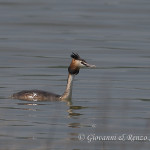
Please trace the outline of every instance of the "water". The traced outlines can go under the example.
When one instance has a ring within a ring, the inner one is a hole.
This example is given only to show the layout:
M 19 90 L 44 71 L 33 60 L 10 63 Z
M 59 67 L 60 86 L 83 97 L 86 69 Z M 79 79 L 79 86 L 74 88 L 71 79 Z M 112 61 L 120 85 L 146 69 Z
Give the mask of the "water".
M 12 1 L 6 0 L 0 3 L 0 74 L 0 147 L 5 150 L 10 149 L 14 150 L 39 149 L 64 150 L 69 149 L 76 150 L 93 149 L 97 150 L 102 149 L 113 149 L 118 150 L 123 149 L 149 149 L 150 144 L 149 140 L 150 110 L 150 96 L 149 92 L 150 88 L 149 79 L 150 70 L 149 66 L 150 62 L 150 42 L 150 21 L 149 17 L 150 11 L 150 2 L 146 0 L 141 1 L 137 0 L 113 0 L 93 0 L 59 1 L 40 0 Z M 88 62 L 97 66 L 97 69 L 82 69 L 75 79 L 73 91 L 72 105 L 70 106 L 63 102 L 29 102 L 17 100 L 13 100 L 8 97 L 13 93 L 25 89 L 40 89 L 61 94 L 65 89 L 67 74 L 67 68 L 71 60 L 69 55 L 73 52 L 77 52 Z M 104 139 L 104 136 L 116 136 L 115 140 Z M 138 136 L 143 136 L 135 141 L 134 140 Z M 125 139 L 119 140 L 121 136 Z M 144 142 L 145 137 L 148 137 Z

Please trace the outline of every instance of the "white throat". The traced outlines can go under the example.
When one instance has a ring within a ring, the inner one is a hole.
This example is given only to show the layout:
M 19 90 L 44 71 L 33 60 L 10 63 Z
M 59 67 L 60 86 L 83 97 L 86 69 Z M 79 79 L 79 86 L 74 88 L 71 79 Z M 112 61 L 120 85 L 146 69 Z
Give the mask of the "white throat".
M 72 90 L 73 82 L 75 75 L 73 75 L 69 73 L 68 76 L 67 84 L 66 89 L 62 96 L 59 98 L 62 100 L 70 100 L 72 96 Z

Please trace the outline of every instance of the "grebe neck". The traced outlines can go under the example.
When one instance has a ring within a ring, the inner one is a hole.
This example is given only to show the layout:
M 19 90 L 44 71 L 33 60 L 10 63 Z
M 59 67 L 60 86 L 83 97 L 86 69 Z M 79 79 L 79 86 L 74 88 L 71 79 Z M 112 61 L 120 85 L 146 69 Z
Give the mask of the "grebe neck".
M 60 98 L 62 100 L 70 100 L 72 96 L 72 90 L 73 82 L 75 75 L 69 73 L 68 76 L 67 84 L 65 92 L 64 92 Z

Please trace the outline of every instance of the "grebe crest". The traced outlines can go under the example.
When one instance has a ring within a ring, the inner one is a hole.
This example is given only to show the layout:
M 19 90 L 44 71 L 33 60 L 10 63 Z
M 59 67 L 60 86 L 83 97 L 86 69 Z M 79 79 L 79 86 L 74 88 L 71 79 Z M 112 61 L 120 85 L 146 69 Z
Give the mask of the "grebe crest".
M 68 76 L 67 85 L 64 93 L 61 95 L 56 94 L 40 90 L 24 90 L 20 92 L 16 93 L 14 93 L 11 97 L 11 98 L 16 99 L 31 101 L 56 101 L 71 100 L 72 94 L 73 78 L 74 80 L 75 74 L 76 76 L 79 72 L 80 68 L 85 67 L 91 67 L 89 68 L 95 67 L 95 65 L 91 65 L 89 64 L 76 53 L 72 53 L 71 56 L 72 60 L 68 68 Z

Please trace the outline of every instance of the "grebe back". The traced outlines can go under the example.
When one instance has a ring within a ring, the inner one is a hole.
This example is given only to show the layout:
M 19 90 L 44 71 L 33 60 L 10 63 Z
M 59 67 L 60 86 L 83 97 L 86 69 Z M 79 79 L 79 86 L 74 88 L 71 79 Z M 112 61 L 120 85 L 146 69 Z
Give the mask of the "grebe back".
M 70 66 L 68 68 L 68 77 L 67 84 L 65 92 L 61 95 L 59 95 L 52 93 L 40 90 L 24 90 L 20 92 L 16 93 L 14 93 L 11 97 L 11 98 L 16 99 L 31 101 L 57 101 L 70 100 L 72 96 L 72 90 L 73 80 L 75 76 L 76 75 L 78 74 L 81 67 L 95 67 L 95 65 L 91 65 L 89 64 L 76 53 L 72 53 L 71 55 L 72 59 Z

